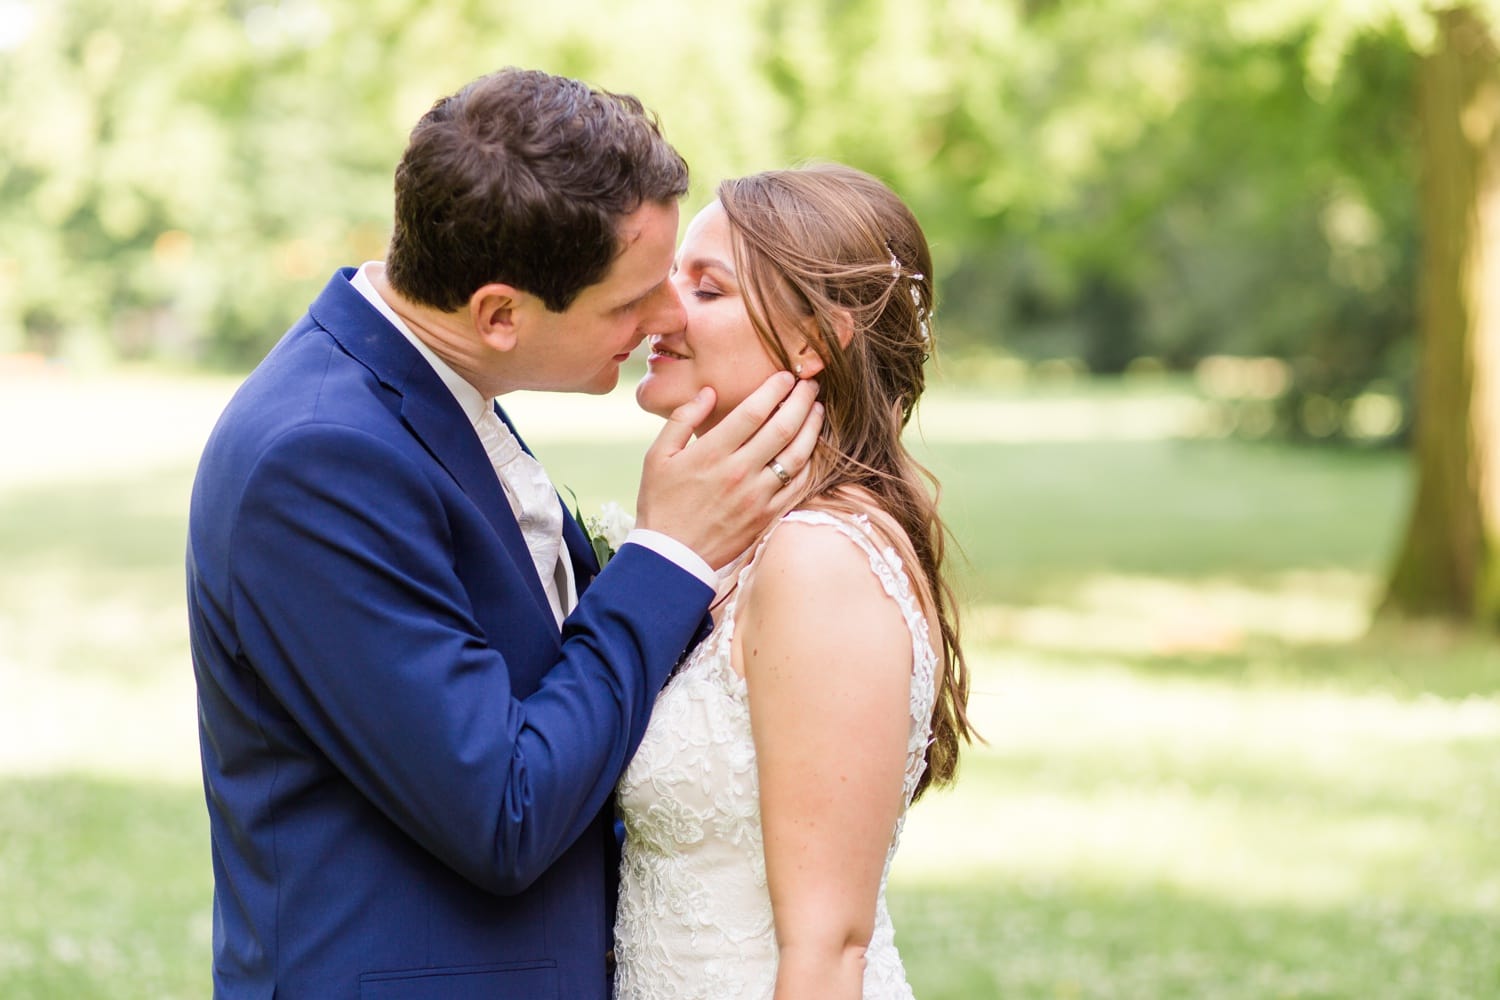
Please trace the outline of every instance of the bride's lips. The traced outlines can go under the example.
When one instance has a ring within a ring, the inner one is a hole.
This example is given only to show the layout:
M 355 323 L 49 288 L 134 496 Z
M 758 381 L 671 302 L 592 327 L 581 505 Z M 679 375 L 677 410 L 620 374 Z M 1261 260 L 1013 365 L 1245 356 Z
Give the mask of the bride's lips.
M 673 351 L 665 347 L 658 343 L 651 345 L 647 363 L 654 363 L 678 360 L 687 360 L 687 356 Z

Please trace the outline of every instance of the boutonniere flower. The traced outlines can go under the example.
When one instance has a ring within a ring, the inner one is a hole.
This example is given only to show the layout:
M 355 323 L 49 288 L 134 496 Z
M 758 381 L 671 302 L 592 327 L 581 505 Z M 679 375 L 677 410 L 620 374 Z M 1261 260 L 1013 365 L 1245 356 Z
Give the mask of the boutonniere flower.
M 636 520 L 615 502 L 604 503 L 598 516 L 583 516 L 575 498 L 575 517 L 584 530 L 601 569 L 609 562 L 634 526 Z

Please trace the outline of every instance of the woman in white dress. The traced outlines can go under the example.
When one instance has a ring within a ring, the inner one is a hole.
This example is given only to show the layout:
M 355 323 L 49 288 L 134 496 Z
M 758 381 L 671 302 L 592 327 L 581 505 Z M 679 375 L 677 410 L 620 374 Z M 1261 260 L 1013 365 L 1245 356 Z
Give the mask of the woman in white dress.
M 641 407 L 663 417 L 707 387 L 716 399 L 703 433 L 777 368 L 818 380 L 826 417 L 814 461 L 786 488 L 787 513 L 722 577 L 714 629 L 662 691 L 643 742 L 620 783 L 619 806 L 626 830 L 616 934 L 618 1000 L 661 998 L 868 1000 L 910 997 L 885 903 L 885 884 L 906 809 L 928 784 L 952 780 L 960 742 L 972 737 L 965 715 L 967 677 L 957 638 L 953 597 L 942 575 L 944 530 L 925 477 L 900 439 L 924 385 L 924 363 L 931 352 L 932 265 L 925 237 L 911 212 L 882 182 L 849 167 L 825 165 L 729 180 L 687 230 L 671 278 L 688 314 L 685 331 L 652 338 L 649 371 L 636 392 Z

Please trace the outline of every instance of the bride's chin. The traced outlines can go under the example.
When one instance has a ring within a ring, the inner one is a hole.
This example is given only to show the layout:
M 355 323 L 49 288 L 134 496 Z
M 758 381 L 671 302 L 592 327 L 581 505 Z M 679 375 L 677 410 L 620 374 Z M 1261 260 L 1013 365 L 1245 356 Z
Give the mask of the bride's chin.
M 664 400 L 659 392 L 656 392 L 651 384 L 651 378 L 649 374 L 642 382 L 638 383 L 635 393 L 635 397 L 638 407 L 648 413 L 665 419 L 670 415 L 683 400 L 676 403 L 670 403 Z

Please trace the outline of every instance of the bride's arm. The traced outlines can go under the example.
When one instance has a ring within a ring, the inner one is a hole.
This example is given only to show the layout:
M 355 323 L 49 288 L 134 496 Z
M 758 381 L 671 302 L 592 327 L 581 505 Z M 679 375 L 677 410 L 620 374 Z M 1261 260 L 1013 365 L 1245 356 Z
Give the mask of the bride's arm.
M 899 610 L 872 573 L 867 554 L 837 531 L 791 522 L 779 527 L 761 558 L 740 612 L 736 643 L 746 678 L 758 764 L 767 874 L 780 956 L 775 1000 L 860 998 L 866 952 L 872 933 L 880 878 L 903 799 L 902 787 L 909 728 L 911 638 Z

